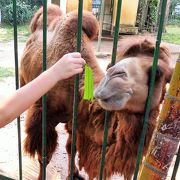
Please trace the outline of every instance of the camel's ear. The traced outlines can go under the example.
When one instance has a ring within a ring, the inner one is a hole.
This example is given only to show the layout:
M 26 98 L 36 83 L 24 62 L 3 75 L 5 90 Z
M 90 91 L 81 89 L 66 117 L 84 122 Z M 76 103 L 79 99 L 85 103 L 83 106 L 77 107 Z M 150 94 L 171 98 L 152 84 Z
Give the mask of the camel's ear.
M 83 30 L 89 38 L 90 39 L 92 40 L 93 39 L 96 37 L 97 37 L 98 29 L 99 31 L 99 26 L 95 16 L 93 16 L 91 12 L 85 11 L 83 13 L 82 24 L 82 28 Z M 76 11 L 72 11 L 74 12 L 70 12 L 67 16 L 67 22 L 66 22 L 69 28 L 76 32 L 77 30 L 78 16 L 78 12 Z
M 170 83 L 174 69 L 175 68 L 170 68 L 166 71 L 165 76 L 165 78 L 167 83 Z
M 157 81 L 164 75 L 165 71 L 162 67 L 158 65 L 157 68 L 156 74 L 155 81 Z M 152 65 L 149 69 L 148 73 L 149 75 L 149 79 L 148 84 L 150 84 L 152 71 Z
M 48 5 L 47 10 L 47 26 L 50 26 L 53 21 L 55 21 L 55 19 L 62 15 L 63 15 L 63 13 L 59 7 L 60 6 L 58 6 L 54 4 L 50 4 L 52 5 Z M 36 31 L 36 29 L 41 29 L 43 25 L 43 7 L 41 7 L 35 14 L 31 21 L 30 25 L 31 31 L 32 33 Z
M 83 18 L 82 26 L 83 30 L 87 35 L 90 39 L 92 39 L 96 38 L 99 30 L 99 26 L 95 16 L 91 15 L 93 14 L 88 12 L 84 13 Z
M 43 7 L 41 7 L 35 14 L 32 19 L 30 24 L 30 28 L 32 33 L 36 31 L 34 30 L 36 30 L 38 26 L 42 26 L 42 24 L 43 23 L 42 22 L 38 22 L 40 18 L 42 15 L 43 11 Z M 40 25 L 39 23 L 40 23 L 41 23 Z

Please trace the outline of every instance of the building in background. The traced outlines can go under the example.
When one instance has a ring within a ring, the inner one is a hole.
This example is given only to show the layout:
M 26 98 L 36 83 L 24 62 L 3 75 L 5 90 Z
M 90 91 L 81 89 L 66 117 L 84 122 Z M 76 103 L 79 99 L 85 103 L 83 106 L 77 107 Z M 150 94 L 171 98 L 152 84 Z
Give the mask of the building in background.
M 128 1 L 126 0 L 122 0 L 122 6 L 120 24 L 120 33 L 137 34 L 138 30 L 136 26 L 135 28 L 137 13 L 139 0 Z M 116 17 L 117 11 L 117 4 L 118 0 L 105 0 L 104 8 L 103 21 L 103 26 L 102 28 L 104 36 L 106 34 L 112 34 L 114 30 Z M 66 13 L 76 9 L 78 8 L 78 2 L 80 1 L 74 0 L 50 0 L 48 1 L 60 5 L 61 9 Z M 84 0 L 83 2 L 83 6 L 84 10 L 92 11 L 93 13 L 97 18 L 98 19 L 100 12 L 101 0 Z

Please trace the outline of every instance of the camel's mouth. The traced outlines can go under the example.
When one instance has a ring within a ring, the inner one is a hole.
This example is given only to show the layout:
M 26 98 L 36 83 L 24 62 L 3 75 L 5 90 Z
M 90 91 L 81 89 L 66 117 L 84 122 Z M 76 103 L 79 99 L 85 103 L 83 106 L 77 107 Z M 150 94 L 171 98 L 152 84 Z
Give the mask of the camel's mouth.
M 95 95 L 95 97 L 98 101 L 101 107 L 106 110 L 111 111 L 115 110 L 119 110 L 123 109 L 128 101 L 131 97 L 132 95 L 131 91 L 127 91 L 129 92 L 125 92 L 120 94 L 116 94 L 112 96 L 108 97 L 100 98 L 96 96 L 96 92 Z
M 125 70 L 124 66 L 120 64 L 119 65 L 120 61 L 119 63 L 108 69 L 106 76 L 101 80 L 99 84 L 96 88 L 94 92 L 94 96 L 98 101 L 100 105 L 103 109 L 111 111 L 114 110 L 121 110 L 126 107 L 125 106 L 129 100 L 132 96 L 133 92 L 132 87 L 133 89 L 133 84 L 129 79 L 128 74 Z M 127 64 L 126 62 L 125 65 Z

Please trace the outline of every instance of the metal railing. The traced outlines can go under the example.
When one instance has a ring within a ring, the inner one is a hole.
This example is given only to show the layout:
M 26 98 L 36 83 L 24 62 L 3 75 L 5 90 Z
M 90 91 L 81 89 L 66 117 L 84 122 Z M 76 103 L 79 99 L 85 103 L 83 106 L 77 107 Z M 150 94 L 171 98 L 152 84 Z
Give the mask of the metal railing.
M 141 162 L 144 143 L 146 133 L 147 129 L 150 110 L 152 98 L 157 67 L 160 47 L 161 40 L 164 20 L 165 13 L 167 0 L 163 0 L 161 10 L 160 21 L 158 29 L 158 33 L 156 42 L 156 46 L 154 54 L 154 58 L 151 76 L 150 86 L 146 106 L 146 110 L 144 116 L 144 121 L 143 128 L 141 134 L 140 144 L 139 145 L 136 166 L 133 179 L 136 180 L 138 176 L 139 167 Z M 74 92 L 73 115 L 72 142 L 71 153 L 70 180 L 73 180 L 74 162 L 75 157 L 76 135 L 77 122 L 78 116 L 77 117 L 78 107 L 78 95 L 79 79 L 79 75 L 76 75 L 75 79 Z M 43 176 L 43 180 L 47 179 L 46 178 L 46 163 L 47 165 L 46 145 L 46 94 L 42 99 L 43 110 L 42 113 L 42 152 Z M 18 66 L 18 47 L 17 34 L 16 11 L 16 0 L 13 0 L 14 24 L 14 53 L 15 59 L 16 89 L 20 88 L 19 87 Z M 103 178 L 103 174 L 105 162 L 106 146 L 107 142 L 108 126 L 108 122 L 111 116 L 110 112 L 105 112 L 104 133 L 103 143 L 102 150 L 102 154 L 100 166 L 99 179 L 102 180 Z M 47 1 L 43 0 L 43 57 L 42 70 L 45 71 L 46 67 L 47 31 L 47 26 L 46 28 L 47 20 Z M 121 8 L 122 0 L 118 0 L 116 21 L 114 37 L 112 55 L 112 59 L 111 64 L 114 65 L 116 61 L 116 55 L 117 47 L 119 32 L 119 26 L 120 22 Z M 77 51 L 80 52 L 81 50 L 82 22 L 83 4 L 83 0 L 79 0 L 78 13 L 77 47 Z M 22 165 L 21 142 L 21 137 L 20 118 L 17 118 L 18 124 L 18 141 L 19 163 L 19 179 L 22 180 Z M 178 169 L 180 157 L 180 149 L 178 152 L 177 158 L 173 172 L 172 179 L 175 179 L 176 174 Z M 0 175 L 0 179 L 4 180 L 12 179 L 7 177 Z

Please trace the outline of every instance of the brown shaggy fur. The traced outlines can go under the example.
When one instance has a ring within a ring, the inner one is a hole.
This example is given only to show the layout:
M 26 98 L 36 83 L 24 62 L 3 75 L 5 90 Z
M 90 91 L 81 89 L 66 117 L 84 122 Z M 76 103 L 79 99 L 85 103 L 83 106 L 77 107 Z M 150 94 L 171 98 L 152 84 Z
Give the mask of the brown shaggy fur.
M 55 28 L 48 28 L 47 37 L 47 67 L 49 68 L 65 54 L 69 52 L 76 52 L 77 26 L 77 18 L 78 20 L 77 12 L 72 12 L 66 15 L 61 15 L 61 11 L 58 7 L 54 5 L 50 5 L 48 8 L 48 26 L 54 27 L 54 22 L 56 19 Z M 47 94 L 47 162 L 49 162 L 56 147 L 57 143 L 57 133 L 55 129 L 56 125 L 60 122 L 65 123 L 72 119 L 72 112 L 74 84 L 74 77 L 58 82 L 54 88 Z M 22 86 L 33 80 L 36 77 L 42 72 L 42 7 L 35 15 L 32 20 L 31 25 L 32 33 L 27 42 L 24 51 L 21 61 L 20 74 L 20 81 Z M 25 130 L 27 134 L 24 145 L 25 152 L 29 153 L 33 158 L 37 152 L 37 154 L 41 165 L 42 158 L 41 156 L 42 140 L 41 130 L 42 128 L 41 118 L 42 108 L 41 99 L 28 109 L 28 113 L 26 119 Z M 91 44 L 91 39 L 97 36 L 98 28 L 98 24 L 95 17 L 89 12 L 84 12 L 83 16 L 82 29 L 83 27 L 82 36 L 82 47 L 81 54 L 88 64 L 93 68 L 94 72 L 97 76 L 95 82 L 103 76 L 103 74 L 98 66 Z M 41 179 L 41 170 L 40 172 L 39 179 Z
M 106 160 L 104 174 L 104 179 L 109 179 L 114 174 L 119 174 L 123 175 L 125 179 L 130 180 L 134 172 L 137 152 L 141 132 L 143 124 L 144 110 L 137 110 L 138 102 L 138 98 L 135 102 L 127 103 L 126 108 L 119 111 L 111 111 L 111 117 L 108 124 L 108 135 L 106 155 Z M 80 92 L 81 96 L 79 106 L 77 137 L 76 148 L 79 155 L 79 167 L 80 169 L 84 168 L 88 175 L 90 180 L 94 178 L 98 179 L 100 164 L 102 144 L 104 125 L 104 118 L 105 114 L 102 108 L 96 100 L 89 102 L 82 100 L 83 91 L 81 88 Z M 165 84 L 170 80 L 171 72 L 169 66 L 170 54 L 166 47 L 161 46 L 158 67 L 158 71 L 156 77 L 155 88 L 152 103 L 148 124 L 148 128 L 143 151 L 143 155 L 145 155 L 154 129 L 156 124 L 156 119 L 159 113 L 159 106 L 165 94 Z M 144 71 L 147 71 L 148 78 L 147 83 L 150 81 L 150 71 L 152 63 L 155 44 L 151 39 L 141 38 L 129 38 L 121 40 L 118 50 L 117 61 L 120 61 L 127 57 L 136 57 L 140 58 L 144 67 Z M 72 122 L 71 121 L 65 126 L 70 135 L 67 144 L 67 149 L 68 149 L 72 133 L 71 126 Z M 144 92 L 141 92 L 143 96 Z
M 124 175 L 125 179 L 130 179 L 134 170 L 140 134 L 142 127 L 142 120 L 144 113 L 144 109 L 137 110 L 138 104 L 138 99 L 136 102 L 132 101 L 128 102 L 125 109 L 118 111 L 112 111 L 108 127 L 108 143 L 106 155 L 106 162 L 104 174 L 104 179 L 109 177 L 116 173 Z M 104 116 L 104 111 L 96 99 L 91 102 L 82 100 L 83 92 L 83 83 L 80 79 L 79 91 L 80 95 L 77 136 L 76 148 L 79 153 L 79 166 L 81 170 L 82 166 L 88 174 L 90 180 L 98 176 L 103 134 Z M 47 162 L 49 162 L 56 147 L 57 143 L 57 133 L 54 127 L 60 122 L 67 123 L 66 128 L 69 134 L 66 149 L 70 158 L 70 154 L 72 127 L 72 112 L 73 96 L 74 78 L 70 78 L 59 82 L 47 95 Z M 47 49 L 47 68 L 51 66 L 66 53 L 76 51 L 77 19 L 77 12 L 72 12 L 66 15 L 62 15 L 57 7 L 48 6 L 48 16 L 53 18 L 48 18 Z M 41 73 L 42 57 L 42 9 L 40 9 L 34 17 L 31 24 L 32 34 L 27 42 L 21 62 L 20 77 L 21 85 L 27 84 Z M 148 133 L 146 136 L 145 147 L 143 153 L 145 155 L 152 134 L 159 111 L 159 105 L 164 95 L 166 82 L 169 78 L 170 72 L 168 63 L 169 59 L 169 54 L 165 48 L 161 48 L 159 63 L 159 68 L 156 79 L 155 90 L 148 126 Z M 86 12 L 83 16 L 82 48 L 81 52 L 82 56 L 93 70 L 95 87 L 99 84 L 100 80 L 105 76 L 99 67 L 91 45 L 91 41 L 96 35 L 98 31 L 98 27 L 96 19 L 90 13 Z M 24 150 L 32 156 L 37 153 L 40 164 L 42 160 L 41 151 L 41 138 L 41 114 L 42 110 L 41 99 L 29 108 L 26 120 L 26 130 L 27 136 L 25 140 Z M 142 64 L 148 78 L 151 67 L 154 45 L 151 41 L 139 38 L 134 42 L 131 37 L 131 41 L 125 40 L 120 43 L 121 47 L 118 52 L 118 61 L 122 61 L 124 57 L 137 57 L 142 60 Z M 76 178 L 81 178 L 76 170 Z M 42 171 L 40 169 L 39 178 L 40 180 Z M 148 85 L 149 78 L 146 80 Z M 160 95 L 161 100 L 158 99 Z M 54 18 L 56 22 L 54 24 Z

